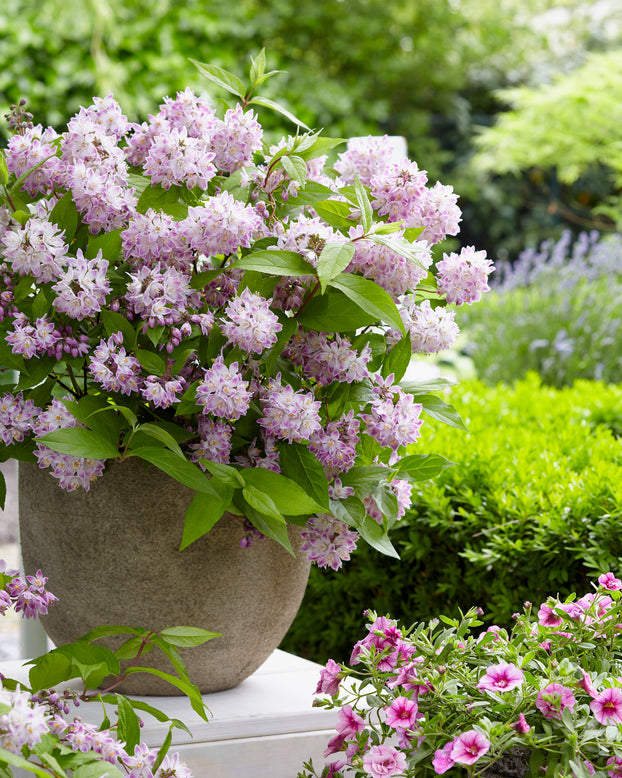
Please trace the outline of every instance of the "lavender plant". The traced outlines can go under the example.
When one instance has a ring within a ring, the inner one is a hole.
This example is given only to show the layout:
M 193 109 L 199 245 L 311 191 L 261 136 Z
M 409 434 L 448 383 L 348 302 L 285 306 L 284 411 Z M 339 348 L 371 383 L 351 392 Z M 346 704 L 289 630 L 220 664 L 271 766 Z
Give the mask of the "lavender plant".
M 494 292 L 484 304 L 459 316 L 459 322 L 467 334 L 466 350 L 473 360 L 479 377 L 487 383 L 508 382 L 524 377 L 529 370 L 536 370 L 547 384 L 558 387 L 570 385 L 576 378 L 618 383 L 622 380 L 622 306 L 620 302 L 622 289 L 622 237 L 616 234 L 602 237 L 597 233 L 582 233 L 574 243 L 567 231 L 557 242 L 547 241 L 537 249 L 528 249 L 521 253 L 516 263 L 501 263 L 495 276 Z
M 494 626 L 476 636 L 471 630 L 480 626 L 481 608 L 472 608 L 458 620 L 442 617 L 404 629 L 392 620 L 369 613 L 368 634 L 355 645 L 348 666 L 329 661 L 321 673 L 315 705 L 338 710 L 337 731 L 326 747 L 327 765 L 318 773 L 309 762 L 298 778 L 351 776 L 381 778 L 442 774 L 574 776 L 578 778 L 613 778 L 622 774 L 622 657 L 619 644 L 622 582 L 609 572 L 600 576 L 592 591 L 579 598 L 573 595 L 562 602 L 551 596 L 536 610 L 528 601 L 510 633 Z
M 205 630 L 188 627 L 172 627 L 157 633 L 138 628 L 114 626 L 95 629 L 77 642 L 64 645 L 26 663 L 31 665 L 28 684 L 2 676 L 0 686 L 0 775 L 13 776 L 13 768 L 20 768 L 43 778 L 85 778 L 99 776 L 113 778 L 192 778 L 192 774 L 176 753 L 169 754 L 172 732 L 177 727 L 189 732 L 184 724 L 143 701 L 129 698 L 114 692 L 115 688 L 128 674 L 137 672 L 156 673 L 174 685 L 179 692 L 187 695 L 194 710 L 206 721 L 208 712 L 197 688 L 190 681 L 176 646 L 197 646 L 216 635 Z M 47 578 L 39 571 L 33 576 L 24 576 L 16 570 L 7 570 L 4 561 L 0 560 L 0 612 L 3 616 L 11 606 L 25 618 L 34 618 L 46 614 L 57 598 L 46 589 Z M 146 713 L 169 725 L 169 731 L 160 749 L 152 749 L 140 741 L 140 713 Z M 140 666 L 140 657 L 152 649 L 163 650 L 172 662 L 176 675 Z M 104 717 L 100 727 L 69 715 L 82 704 L 95 701 L 102 705 Z M 98 639 L 113 635 L 130 636 L 114 651 L 96 643 Z M 113 725 L 109 719 L 114 709 L 117 713 L 117 722 Z M 73 681 L 69 687 L 55 689 L 66 681 Z M 120 660 L 127 661 L 122 670 Z
M 432 475 L 447 463 L 405 450 L 421 437 L 422 410 L 459 427 L 463 423 L 451 408 L 429 392 L 443 384 L 401 382 L 413 352 L 434 353 L 452 344 L 458 331 L 450 305 L 471 304 L 485 291 L 493 263 L 471 246 L 433 263 L 432 244 L 457 233 L 461 213 L 451 187 L 431 185 L 414 161 L 392 157 L 386 139 L 364 139 L 338 154 L 331 169 L 326 156 L 343 142 L 306 131 L 288 111 L 255 93 L 267 77 L 264 52 L 252 62 L 249 85 L 219 67 L 195 63 L 209 81 L 238 98 L 238 104 L 219 113 L 208 99 L 186 90 L 166 100 L 146 124 L 130 124 L 111 94 L 78 111 L 62 134 L 17 117 L 3 163 L 0 254 L 0 363 L 9 386 L 1 401 L 0 424 L 4 456 L 39 462 L 67 489 L 88 488 L 110 462 L 139 457 L 197 491 L 186 518 L 182 549 L 208 531 L 226 510 L 244 518 L 249 529 L 246 544 L 259 532 L 291 550 L 286 522 L 304 525 L 304 550 L 317 564 L 339 568 L 360 536 L 385 553 L 396 554 L 386 533 L 408 506 L 412 481 Z M 267 147 L 253 107 L 274 108 L 298 124 L 298 133 Z

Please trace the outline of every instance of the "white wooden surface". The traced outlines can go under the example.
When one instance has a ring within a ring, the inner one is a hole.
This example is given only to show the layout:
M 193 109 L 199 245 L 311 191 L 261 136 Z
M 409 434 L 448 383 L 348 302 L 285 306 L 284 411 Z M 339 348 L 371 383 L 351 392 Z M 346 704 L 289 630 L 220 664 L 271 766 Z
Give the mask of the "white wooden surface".
M 295 778 L 305 760 L 312 757 L 316 765 L 323 765 L 322 753 L 334 731 L 336 712 L 311 707 L 321 666 L 277 649 L 255 674 L 234 689 L 203 696 L 212 716 L 209 722 L 203 721 L 192 709 L 185 697 L 150 697 L 140 698 L 164 711 L 168 716 L 182 720 L 192 732 L 192 737 L 181 730 L 174 730 L 171 751 L 176 751 L 192 771 L 195 778 Z M 140 714 L 146 723 L 141 731 L 142 741 L 154 748 L 160 745 L 168 728 L 145 714 Z M 87 703 L 74 710 L 82 719 L 99 725 L 102 717 L 101 704 Z M 0 663 L 0 672 L 18 680 L 27 678 L 27 670 L 18 661 Z M 15 771 L 15 776 L 24 776 L 32 774 Z

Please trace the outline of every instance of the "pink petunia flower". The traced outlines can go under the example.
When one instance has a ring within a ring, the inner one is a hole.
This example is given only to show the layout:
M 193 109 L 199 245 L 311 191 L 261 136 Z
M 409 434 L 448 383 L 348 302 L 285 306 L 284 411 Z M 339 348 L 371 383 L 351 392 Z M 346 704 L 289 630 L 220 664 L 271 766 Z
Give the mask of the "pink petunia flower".
M 413 730 L 417 719 L 418 707 L 416 701 L 403 696 L 400 696 L 393 700 L 390 706 L 385 708 L 386 718 L 386 723 L 391 727 L 396 729 Z
M 555 627 L 561 625 L 563 621 L 563 619 L 555 613 L 551 607 L 545 603 L 543 603 L 538 610 L 538 621 L 542 626 Z
M 320 678 L 315 693 L 318 694 L 327 694 L 331 696 L 335 696 L 339 690 L 341 668 L 334 660 L 329 659 L 325 667 L 320 670 Z
M 474 730 L 468 730 L 455 739 L 450 755 L 451 759 L 456 763 L 469 765 L 473 764 L 490 749 L 490 741 L 482 734 Z
M 456 739 L 448 743 L 441 749 L 436 750 L 432 762 L 436 774 L 442 774 L 453 767 L 455 763 L 451 757 L 451 753 Z
M 380 744 L 382 745 L 372 746 L 363 758 L 363 766 L 366 772 L 373 778 L 390 778 L 390 776 L 400 775 L 406 768 L 406 759 L 404 754 L 394 747 L 386 744 Z
M 593 698 L 597 697 L 598 693 L 588 673 L 583 672 L 583 679 L 576 684 Z
M 606 765 L 612 769 L 607 769 L 608 776 L 611 778 L 620 778 L 622 775 L 622 758 L 614 755 L 607 760 Z
M 608 572 L 599 576 L 598 581 L 599 585 L 605 588 L 610 591 L 622 589 L 622 581 L 615 577 L 612 572 Z
M 557 683 L 551 683 L 537 693 L 536 707 L 547 718 L 561 720 L 562 711 L 567 707 L 573 712 L 576 699 L 569 688 Z
M 620 724 L 622 721 L 622 690 L 618 688 L 606 688 L 590 703 L 590 707 L 597 721 L 603 725 L 607 725 L 613 722 Z
M 502 662 L 498 664 L 489 666 L 486 670 L 485 674 L 480 680 L 477 685 L 478 689 L 501 693 L 509 691 L 521 685 L 524 679 L 524 674 L 517 666 L 511 663 Z
M 336 729 L 343 737 L 348 738 L 354 737 L 358 733 L 364 730 L 365 726 L 364 719 L 352 709 L 351 705 L 345 705 L 338 710 Z
M 531 728 L 527 722 L 525 716 L 521 713 L 519 716 L 518 720 L 511 725 L 516 732 L 524 734 L 529 732 Z

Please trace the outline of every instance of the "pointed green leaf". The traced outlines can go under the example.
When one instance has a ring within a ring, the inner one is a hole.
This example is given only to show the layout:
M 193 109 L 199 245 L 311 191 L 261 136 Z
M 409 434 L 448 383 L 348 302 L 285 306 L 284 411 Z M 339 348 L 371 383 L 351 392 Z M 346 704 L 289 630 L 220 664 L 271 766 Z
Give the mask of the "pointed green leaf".
M 20 756 L 0 747 L 0 763 L 4 762 L 15 767 L 21 768 L 44 778 L 50 778 L 50 772 Z
M 231 267 L 246 270 L 254 270 L 271 275 L 286 276 L 304 276 L 316 274 L 315 268 L 299 254 L 295 252 L 280 250 L 264 250 L 255 252 L 233 262 Z
M 385 379 L 392 374 L 394 375 L 394 383 L 399 382 L 406 372 L 410 364 L 412 357 L 412 348 L 410 334 L 408 331 L 405 336 L 392 346 L 391 350 L 387 354 L 384 360 L 381 373 Z
M 246 91 L 244 84 L 237 76 L 222 68 L 213 64 L 203 63 L 190 58 L 190 60 L 201 74 L 213 83 L 219 86 L 229 92 L 243 99 Z
M 101 318 L 105 328 L 108 337 L 118 332 L 122 332 L 124 344 L 127 348 L 133 348 L 136 341 L 136 333 L 132 325 L 125 316 L 109 309 L 105 309 L 100 312 Z
M 133 754 L 135 747 L 140 741 L 140 725 L 138 717 L 134 709 L 126 697 L 122 695 L 116 694 L 118 722 L 117 725 L 117 739 L 125 743 L 125 749 L 128 754 Z
M 201 694 L 196 686 L 171 674 L 153 668 L 133 666 L 126 669 L 127 674 L 132 674 L 138 672 L 145 672 L 156 676 L 166 681 L 177 688 L 189 698 L 192 707 L 204 721 L 208 720 L 206 711 L 207 709 L 202 700 Z
M 302 186 L 305 184 L 308 173 L 306 165 L 304 161 L 301 157 L 294 155 L 284 155 L 280 161 L 284 170 L 291 179 L 297 181 Z
M 256 97 L 249 101 L 249 105 L 253 104 L 268 108 L 284 116 L 295 124 L 307 130 L 311 129 L 304 123 L 300 120 L 291 112 L 279 104 L 265 97 Z
M 245 486 L 245 482 L 240 472 L 234 467 L 220 463 L 207 460 L 201 460 L 204 467 L 219 481 L 235 489 Z
M 102 251 L 102 258 L 106 259 L 111 262 L 117 259 L 120 255 L 122 250 L 121 228 L 110 232 L 95 236 L 89 234 L 87 247 L 84 253 L 87 258 L 91 259 L 95 258 L 100 250 Z
M 113 459 L 120 455 L 117 448 L 111 441 L 92 430 L 79 427 L 73 427 L 53 431 L 40 438 L 39 441 L 53 450 L 66 455 L 96 459 Z
M 251 83 L 254 87 L 258 84 L 258 80 L 265 74 L 266 60 L 265 48 L 262 48 L 258 56 L 255 58 L 251 56 L 251 64 L 250 77 Z
M 261 515 L 284 525 L 287 523 L 270 495 L 261 489 L 248 482 L 248 473 L 244 472 L 246 485 L 242 490 L 242 495 L 251 507 Z
M 428 480 L 439 474 L 443 470 L 456 464 L 439 455 L 435 454 L 429 454 L 427 455 L 411 455 L 404 457 L 395 465 L 395 469 L 398 476 L 402 473 L 408 475 L 411 480 L 418 481 Z
M 188 647 L 201 645 L 210 640 L 216 637 L 222 637 L 221 633 L 212 632 L 198 627 L 181 626 L 166 628 L 159 633 L 160 638 L 172 645 L 180 647 Z
M 150 374 L 158 376 L 164 376 L 166 372 L 166 361 L 160 356 L 152 351 L 144 349 L 136 349 L 135 354 L 142 367 Z
M 167 189 L 158 184 L 152 184 L 144 189 L 137 202 L 136 209 L 138 213 L 145 214 L 149 209 L 162 210 L 166 205 L 177 204 L 181 194 L 181 190 L 180 186 L 174 185 Z
M 190 287 L 193 289 L 197 289 L 201 290 L 217 277 L 222 274 L 223 270 L 222 268 L 217 268 L 219 269 L 208 270 L 197 273 L 193 276 L 190 282 Z
M 286 523 L 282 518 L 278 519 L 263 515 L 256 510 L 242 497 L 236 497 L 236 506 L 240 513 L 248 519 L 262 534 L 278 543 L 289 553 L 295 557 L 289 537 Z
M 426 395 L 417 395 L 417 402 L 423 406 L 423 410 L 429 415 L 438 420 L 450 426 L 463 430 L 468 431 L 468 429 L 457 411 L 450 405 L 435 395 Z
M 350 228 L 356 225 L 356 220 L 350 216 L 353 209 L 349 204 L 341 201 L 326 199 L 328 200 L 322 200 L 313 204 L 313 208 L 322 219 L 330 225 L 340 230 L 348 235 Z
M 263 493 L 269 495 L 272 503 L 279 514 L 294 516 L 304 515 L 323 511 L 323 506 L 310 496 L 299 484 L 283 475 L 264 468 L 242 468 L 241 473 L 247 486 L 252 486 Z M 254 506 L 258 510 L 262 511 L 259 507 Z
M 143 446 L 128 452 L 126 456 L 137 456 L 152 464 L 183 484 L 196 491 L 211 495 L 215 498 L 219 498 L 219 494 L 211 483 L 209 478 L 195 465 L 186 459 L 182 459 L 176 454 L 165 448 Z
M 329 511 L 328 482 L 323 467 L 306 445 L 299 443 L 286 444 L 280 441 L 278 448 L 282 475 L 299 484 L 310 497 L 321 506 L 323 512 Z
M 324 247 L 318 259 L 317 271 L 320 281 L 322 295 L 326 290 L 327 284 L 345 270 L 351 262 L 354 255 L 355 249 L 354 244 L 350 243 L 341 243 L 329 242 Z
M 456 385 L 455 383 L 443 378 L 436 378 L 427 380 L 412 382 L 406 382 L 400 384 L 401 389 L 405 392 L 416 396 L 426 394 L 430 392 L 437 391 L 452 387 Z
M 221 485 L 216 499 L 211 493 L 196 493 L 185 515 L 182 540 L 180 547 L 180 552 L 211 530 L 224 513 L 231 500 L 233 489 L 225 485 Z
M 358 175 L 355 175 L 355 179 L 354 184 L 355 188 L 356 200 L 361 213 L 361 223 L 366 234 L 370 230 L 373 218 L 373 212 L 369 197 L 367 192 L 361 183 Z
M 184 460 L 186 458 L 174 437 L 164 428 L 157 424 L 148 422 L 141 424 L 136 428 L 136 432 L 139 431 L 161 442 L 171 451 Z
M 73 195 L 70 190 L 57 202 L 50 213 L 49 220 L 58 226 L 64 233 L 64 240 L 66 244 L 70 244 L 75 234 L 79 219 L 77 208 L 73 199 Z
M 386 322 L 405 334 L 405 327 L 395 303 L 389 294 L 381 287 L 373 281 L 353 274 L 344 273 L 329 282 L 331 286 L 341 291 L 367 313 L 375 316 L 380 320 Z
M 352 332 L 363 327 L 376 323 L 380 317 L 368 312 L 344 294 L 329 292 L 321 296 L 315 296 L 300 312 L 297 316 L 297 320 L 305 329 L 329 333 L 340 332 Z M 335 282 L 330 282 L 331 287 Z

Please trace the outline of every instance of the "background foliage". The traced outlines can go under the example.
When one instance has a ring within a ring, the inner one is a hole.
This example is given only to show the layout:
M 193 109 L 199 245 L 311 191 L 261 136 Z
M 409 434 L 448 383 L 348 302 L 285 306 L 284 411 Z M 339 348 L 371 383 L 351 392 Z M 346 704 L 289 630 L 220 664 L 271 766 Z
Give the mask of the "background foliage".
M 206 84 L 188 63 L 188 57 L 216 64 L 243 75 L 250 56 L 266 46 L 270 68 L 288 71 L 270 83 L 274 94 L 310 125 L 340 137 L 384 132 L 406 136 L 410 154 L 435 179 L 454 184 L 465 213 L 462 240 L 494 253 L 515 256 L 526 242 L 538 242 L 566 220 L 559 208 L 551 212 L 555 183 L 549 174 L 496 175 L 468 170 L 475 127 L 491 125 L 497 113 L 508 107 L 507 96 L 496 94 L 498 89 L 522 84 L 535 85 L 547 82 L 554 73 L 570 71 L 584 61 L 586 51 L 614 47 L 622 40 L 622 7 L 614 0 L 392 0 L 382 3 L 371 0 L 240 0 L 234 4 L 223 0 L 160 0 L 156 3 L 141 0 L 5 0 L 0 7 L 0 102 L 7 106 L 26 95 L 37 121 L 60 129 L 80 105 L 89 105 L 92 95 L 113 92 L 132 120 L 146 118 L 164 97 L 188 86 L 200 92 Z
M 481 605 L 494 624 L 507 625 L 526 599 L 538 604 L 550 594 L 587 591 L 596 573 L 610 570 L 618 574 L 622 571 L 622 540 L 618 531 L 622 512 L 622 387 L 582 381 L 562 390 L 542 386 L 534 373 L 512 387 L 488 387 L 474 380 L 451 389 L 450 400 L 469 426 L 469 433 L 430 423 L 423 435 L 427 451 L 441 454 L 457 464 L 430 482 L 422 482 L 414 498 L 412 509 L 391 536 L 402 560 L 392 560 L 360 547 L 341 571 L 333 574 L 314 569 L 301 610 L 281 647 L 319 661 L 347 659 L 352 645 L 360 636 L 361 614 L 366 607 L 409 623 Z

